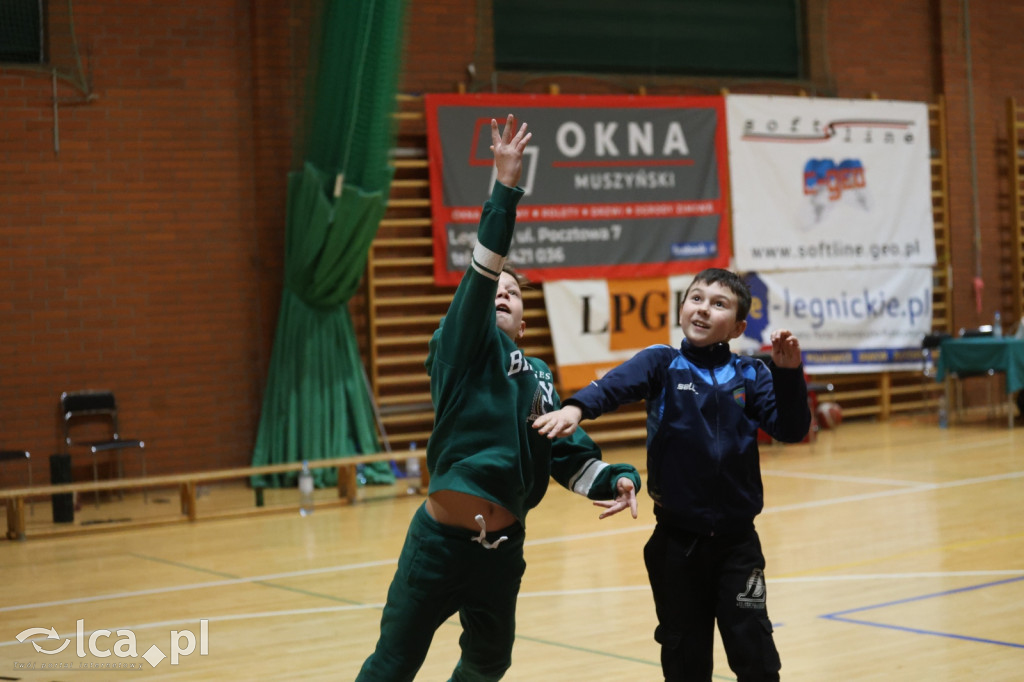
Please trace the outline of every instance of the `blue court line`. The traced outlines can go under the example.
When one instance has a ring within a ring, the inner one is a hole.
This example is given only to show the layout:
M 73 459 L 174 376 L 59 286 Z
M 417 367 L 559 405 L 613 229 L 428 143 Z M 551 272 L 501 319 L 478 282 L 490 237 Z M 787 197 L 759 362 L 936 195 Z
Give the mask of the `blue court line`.
M 921 629 L 878 622 L 844 617 L 849 614 L 919 601 L 939 597 L 943 597 L 965 592 L 1023 581 L 1024 576 L 1012 578 L 913 597 L 821 615 L 818 617 L 836 621 L 913 633 L 1009 647 L 1024 649 L 1024 643 L 1009 642 L 945 632 Z

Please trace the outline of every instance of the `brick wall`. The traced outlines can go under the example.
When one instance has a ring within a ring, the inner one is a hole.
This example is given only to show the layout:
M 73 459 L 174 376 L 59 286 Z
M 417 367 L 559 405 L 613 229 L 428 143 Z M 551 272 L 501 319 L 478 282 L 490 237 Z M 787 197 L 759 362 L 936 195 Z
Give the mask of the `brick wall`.
M 974 2 L 970 6 L 971 53 L 969 70 L 961 3 L 945 1 L 938 3 L 941 17 L 941 85 L 948 111 L 947 146 L 949 151 L 951 236 L 954 295 L 954 326 L 969 327 L 991 323 L 995 309 L 1001 306 L 1005 322 L 1016 321 L 1017 314 L 1009 310 L 1010 274 L 1006 259 L 1010 229 L 1005 171 L 1007 134 L 1006 98 L 1024 96 L 1024 47 L 1012 35 L 1024 28 L 1023 9 Z M 984 281 L 980 313 L 977 308 L 973 280 L 980 273 Z M 973 188 L 971 125 L 972 103 L 977 193 Z
M 7 70 L 0 72 L 0 265 L 4 269 L 0 287 L 0 408 L 3 446 L 31 449 L 45 477 L 45 456 L 58 450 L 58 396 L 63 389 L 108 388 L 116 391 L 122 409 L 122 434 L 147 439 L 150 473 L 245 464 L 249 460 L 268 352 L 268 328 L 279 290 L 284 171 L 272 156 L 282 134 L 274 131 L 272 143 L 259 144 L 274 123 L 272 102 L 254 116 L 254 82 L 274 81 L 275 73 L 266 67 L 257 81 L 252 65 L 272 63 L 270 38 L 251 36 L 252 25 L 274 25 L 268 15 L 253 23 L 248 2 L 222 1 L 145 4 L 105 1 L 75 3 L 75 26 L 96 97 L 87 103 L 75 89 L 59 86 L 59 153 L 55 151 L 51 80 L 45 75 Z M 274 96 L 272 82 L 259 94 Z
M 294 4 L 235 0 L 188 0 L 140 5 L 128 0 L 80 0 L 74 3 L 76 31 L 97 98 L 86 103 L 66 85 L 58 91 L 60 151 L 55 154 L 51 83 L 46 75 L 0 69 L 0 381 L 1 447 L 28 448 L 40 460 L 58 448 L 57 398 L 62 390 L 92 387 L 114 388 L 122 404 L 124 434 L 147 439 L 152 473 L 247 464 L 252 449 L 280 298 L 286 174 L 291 164 L 296 95 L 293 33 L 298 27 Z M 999 299 L 1006 268 L 998 247 L 1006 232 L 1005 177 L 1000 175 L 1006 96 L 1024 97 L 1024 8 L 994 3 L 972 3 L 973 88 L 981 241 L 980 258 L 986 281 L 982 315 L 976 315 L 971 280 L 976 269 L 962 4 L 953 0 L 867 1 L 855 4 L 817 1 L 833 95 L 934 101 L 944 94 L 948 108 L 956 325 L 986 323 Z M 403 91 L 453 91 L 473 61 L 480 77 L 490 77 L 487 19 L 475 0 L 412 0 L 409 7 Z M 563 92 L 609 89 L 608 81 L 560 79 Z M 535 92 L 544 81 L 522 82 Z

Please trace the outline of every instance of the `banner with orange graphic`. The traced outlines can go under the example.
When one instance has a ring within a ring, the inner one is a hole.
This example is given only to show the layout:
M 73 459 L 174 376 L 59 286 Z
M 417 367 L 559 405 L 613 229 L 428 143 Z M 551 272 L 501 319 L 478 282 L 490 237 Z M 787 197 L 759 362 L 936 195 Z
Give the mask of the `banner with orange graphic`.
M 744 95 L 727 95 L 726 101 L 735 267 L 743 271 L 812 270 L 841 270 L 866 267 L 929 266 L 935 263 L 928 108 L 925 103 L 911 102 Z
M 693 278 L 692 274 L 668 277 L 636 280 L 564 280 L 544 283 L 544 295 L 558 371 L 560 392 L 565 393 L 582 387 L 634 355 L 640 349 L 656 344 L 679 345 L 683 339 L 678 323 L 678 312 L 681 299 Z

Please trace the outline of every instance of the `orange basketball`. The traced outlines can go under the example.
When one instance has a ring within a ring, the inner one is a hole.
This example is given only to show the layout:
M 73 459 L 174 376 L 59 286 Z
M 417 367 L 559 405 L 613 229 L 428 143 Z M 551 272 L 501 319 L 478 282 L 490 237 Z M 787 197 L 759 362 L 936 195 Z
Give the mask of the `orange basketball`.
M 818 421 L 821 428 L 828 429 L 834 429 L 842 422 L 842 411 L 840 405 L 834 402 L 823 402 L 818 405 L 817 412 Z

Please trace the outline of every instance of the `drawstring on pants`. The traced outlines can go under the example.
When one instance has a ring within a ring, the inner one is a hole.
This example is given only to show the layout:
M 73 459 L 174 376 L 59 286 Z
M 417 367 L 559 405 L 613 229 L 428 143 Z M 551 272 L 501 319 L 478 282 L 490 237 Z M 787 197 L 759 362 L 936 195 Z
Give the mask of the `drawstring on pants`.
M 699 536 L 695 536 L 686 551 L 684 556 L 689 557 L 695 548 L 697 543 L 699 539 Z
M 474 517 L 481 529 L 478 536 L 471 538 L 472 541 L 480 543 L 485 549 L 496 549 L 503 541 L 507 541 L 508 537 L 504 535 L 500 536 L 494 543 L 491 543 L 486 540 L 486 522 L 483 516 L 478 514 Z

